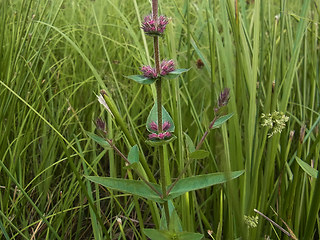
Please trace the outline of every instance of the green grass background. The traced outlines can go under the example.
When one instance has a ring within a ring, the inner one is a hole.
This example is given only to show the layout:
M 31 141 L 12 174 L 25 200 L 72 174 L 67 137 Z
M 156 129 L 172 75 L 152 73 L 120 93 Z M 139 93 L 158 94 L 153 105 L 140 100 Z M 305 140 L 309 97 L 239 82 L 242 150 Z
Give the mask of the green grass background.
M 124 162 L 111 150 L 104 150 L 89 139 L 84 131 L 95 131 L 93 121 L 100 116 L 107 122 L 109 136 L 123 153 L 127 154 L 131 145 L 119 127 L 97 101 L 96 96 L 102 88 L 106 90 L 145 157 L 156 179 L 159 179 L 157 156 L 153 148 L 143 143 L 147 135 L 145 123 L 155 97 L 155 87 L 139 85 L 125 78 L 125 75 L 139 74 L 139 66 L 152 63 L 152 41 L 140 30 L 141 19 L 151 11 L 150 1 L 144 0 L 0 0 L 0 239 L 142 239 L 141 227 L 154 228 L 159 226 L 159 213 L 154 211 L 158 207 L 142 199 L 134 201 L 132 196 L 109 190 L 89 183 L 83 178 L 84 174 L 118 177 L 128 177 Z M 184 131 L 197 143 L 214 116 L 214 108 L 219 92 L 229 86 L 231 95 L 228 111 L 235 114 L 221 129 L 212 131 L 202 148 L 210 152 L 209 158 L 193 162 L 188 170 L 188 176 L 226 170 L 246 170 L 244 175 L 230 183 L 186 194 L 176 200 L 175 204 L 185 230 L 203 233 L 208 240 L 207 229 L 213 230 L 215 239 L 266 239 L 286 239 L 285 235 L 260 216 L 258 227 L 249 229 L 243 222 L 244 215 L 255 216 L 254 207 L 286 229 L 283 219 L 299 239 L 317 239 L 320 226 L 318 213 L 319 205 L 316 196 L 320 189 L 315 178 L 310 178 L 296 163 L 295 155 L 318 169 L 319 147 L 319 62 L 320 54 L 319 23 L 320 3 L 313 0 L 273 0 L 237 1 L 238 9 L 233 0 L 159 0 L 160 12 L 172 18 L 160 45 L 162 58 L 174 58 L 180 68 L 192 68 L 183 78 L 167 81 L 163 85 L 164 105 L 175 121 L 177 140 L 168 146 L 169 164 L 168 169 L 174 179 L 187 161 Z M 281 134 L 268 138 L 268 129 L 261 126 L 261 114 L 276 111 L 283 111 L 290 118 Z M 205 66 L 199 70 L 196 64 L 199 58 Z M 305 125 L 305 137 L 301 139 L 301 131 Z M 289 131 L 296 131 L 291 141 Z M 117 217 L 123 221 L 120 227 L 117 221 Z

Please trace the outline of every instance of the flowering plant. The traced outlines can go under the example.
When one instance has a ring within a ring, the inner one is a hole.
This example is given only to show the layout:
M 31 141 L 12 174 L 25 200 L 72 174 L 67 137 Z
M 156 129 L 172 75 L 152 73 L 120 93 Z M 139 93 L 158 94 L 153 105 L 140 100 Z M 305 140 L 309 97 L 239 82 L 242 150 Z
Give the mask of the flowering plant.
M 146 122 L 146 129 L 149 133 L 145 142 L 154 147 L 158 154 L 154 160 L 159 162 L 160 172 L 160 180 L 158 185 L 142 153 L 139 152 L 138 146 L 134 141 L 129 132 L 122 119 L 106 93 L 102 89 L 101 94 L 98 98 L 100 103 L 110 112 L 122 129 L 132 147 L 127 156 L 119 151 L 114 142 L 109 138 L 103 122 L 99 119 L 96 123 L 97 127 L 105 138 L 101 138 L 92 133 L 88 133 L 89 137 L 104 147 L 112 147 L 126 162 L 128 171 L 134 170 L 137 174 L 140 180 L 133 180 L 131 172 L 129 175 L 131 179 L 105 178 L 94 176 L 86 176 L 88 180 L 101 184 L 106 187 L 112 189 L 136 195 L 158 203 L 162 204 L 162 208 L 158 210 L 161 214 L 160 229 L 145 229 L 141 221 L 142 236 L 145 238 L 144 234 L 150 238 L 155 240 L 160 239 L 201 239 L 204 235 L 196 233 L 184 232 L 178 214 L 175 209 L 173 199 L 191 191 L 201 189 L 239 177 L 244 171 L 238 171 L 226 173 L 213 173 L 183 178 L 189 166 L 194 159 L 202 159 L 207 157 L 209 153 L 200 149 L 206 137 L 211 129 L 220 127 L 225 122 L 232 117 L 232 114 L 222 115 L 222 110 L 228 103 L 230 90 L 226 88 L 219 96 L 217 105 L 214 109 L 215 116 L 211 123 L 196 147 L 187 135 L 189 158 L 179 176 L 169 185 L 166 179 L 170 178 L 170 172 L 166 166 L 169 164 L 168 157 L 166 153 L 166 145 L 172 143 L 177 138 L 174 134 L 175 130 L 174 122 L 170 115 L 162 104 L 162 82 L 166 79 L 175 79 L 190 69 L 177 69 L 173 59 L 160 61 L 159 50 L 159 37 L 164 34 L 168 21 L 167 17 L 161 16 L 158 17 L 158 0 L 152 0 L 152 14 L 145 17 L 141 27 L 147 35 L 153 37 L 154 53 L 154 67 L 147 65 L 140 67 L 141 75 L 131 75 L 126 77 L 138 83 L 146 85 L 155 84 L 157 96 Z M 148 205 L 156 211 L 153 204 Z M 135 206 L 139 208 L 137 201 Z

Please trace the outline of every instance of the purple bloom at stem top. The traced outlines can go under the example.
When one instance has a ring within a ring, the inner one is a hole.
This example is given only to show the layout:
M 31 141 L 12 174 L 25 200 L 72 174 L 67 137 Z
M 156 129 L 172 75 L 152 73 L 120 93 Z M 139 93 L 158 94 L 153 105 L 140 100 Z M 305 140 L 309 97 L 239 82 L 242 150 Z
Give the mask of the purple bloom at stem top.
M 161 70 L 160 74 L 163 76 L 166 75 L 175 70 L 175 64 L 173 60 L 172 59 L 170 60 L 163 60 L 161 63 Z
M 157 76 L 156 69 L 151 67 L 152 66 L 144 66 L 141 68 L 141 72 L 144 74 L 142 75 L 148 78 L 157 78 Z
M 149 35 L 154 36 L 154 35 L 158 36 L 163 34 L 167 24 L 168 24 L 168 19 L 164 16 L 159 16 L 158 19 L 155 20 L 151 14 L 144 18 L 144 22 L 143 22 L 141 27 L 147 35 Z

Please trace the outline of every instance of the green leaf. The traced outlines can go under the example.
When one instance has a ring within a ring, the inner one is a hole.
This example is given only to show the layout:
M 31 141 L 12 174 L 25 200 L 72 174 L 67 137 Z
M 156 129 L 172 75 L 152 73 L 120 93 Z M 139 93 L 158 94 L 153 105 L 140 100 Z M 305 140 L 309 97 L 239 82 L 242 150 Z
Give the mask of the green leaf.
M 170 139 L 160 140 L 146 140 L 145 142 L 149 145 L 154 147 L 156 146 L 160 146 L 171 143 L 172 142 L 176 139 L 176 136 L 172 134 L 171 138 Z
M 216 120 L 216 121 L 213 126 L 212 129 L 217 128 L 218 128 L 224 123 L 231 118 L 234 114 L 235 113 L 232 113 L 225 115 Z
M 100 137 L 97 135 L 93 133 L 86 131 L 86 133 L 90 138 L 101 146 L 104 147 L 111 147 L 110 145 L 104 138 Z
M 139 150 L 137 145 L 134 145 L 130 150 L 128 156 L 128 161 L 131 163 L 129 164 L 139 163 Z
M 166 75 L 162 76 L 168 79 L 172 79 L 177 77 L 183 73 L 188 71 L 191 69 L 177 69 L 171 72 Z
M 169 230 L 177 233 L 180 232 L 182 232 L 182 228 L 181 221 L 176 211 L 175 210 L 173 211 L 172 212 L 170 216 L 169 226 Z
M 238 177 L 244 173 L 243 169 L 242 171 L 228 172 L 224 173 L 222 172 L 214 173 L 203 175 L 194 176 L 182 179 L 179 180 L 174 186 L 170 192 L 167 198 L 172 199 L 177 197 L 187 192 L 204 188 L 209 187 L 213 185 L 224 183 L 230 180 L 234 179 Z M 170 187 L 169 185 L 168 190 Z
M 171 239 L 171 234 L 167 231 L 158 230 L 154 229 L 143 229 L 144 232 L 146 236 L 152 240 L 171 240 L 172 238 Z
M 184 233 L 179 233 L 178 235 L 178 239 L 181 240 L 201 240 L 203 237 L 203 235 L 199 233 L 194 233 L 186 232 L 182 232 Z
M 136 82 L 140 83 L 141 84 L 151 84 L 153 83 L 158 79 L 154 78 L 149 78 L 142 75 L 131 75 L 129 76 L 125 76 L 125 77 L 135 81 Z
M 190 153 L 194 152 L 196 150 L 195 147 L 195 146 L 192 140 L 187 133 L 184 133 L 186 140 L 186 145 L 189 152 Z
M 204 150 L 197 150 L 193 152 L 188 156 L 192 159 L 203 159 L 209 156 L 209 152 Z
M 150 126 L 151 122 L 155 122 L 157 125 L 158 121 L 158 118 L 157 103 L 155 103 L 151 110 L 147 119 L 146 127 L 149 132 L 153 133 L 157 133 L 158 132 L 150 128 Z M 174 123 L 170 115 L 162 105 L 162 124 L 165 122 L 169 122 L 170 124 L 170 128 L 166 131 L 170 132 L 173 132 L 175 128 Z
M 126 193 L 137 195 L 156 202 L 162 203 L 163 201 L 158 194 L 153 191 L 147 184 L 142 181 L 136 180 L 123 179 L 107 177 L 91 176 L 85 176 L 87 179 L 93 182 L 100 184 L 105 187 L 108 188 Z M 161 192 L 161 190 L 160 186 L 156 184 L 150 183 L 159 192 Z
M 317 178 L 318 174 L 318 171 L 310 166 L 310 165 L 300 159 L 301 158 L 296 157 L 295 158 L 297 162 L 304 171 L 310 176 L 314 178 Z

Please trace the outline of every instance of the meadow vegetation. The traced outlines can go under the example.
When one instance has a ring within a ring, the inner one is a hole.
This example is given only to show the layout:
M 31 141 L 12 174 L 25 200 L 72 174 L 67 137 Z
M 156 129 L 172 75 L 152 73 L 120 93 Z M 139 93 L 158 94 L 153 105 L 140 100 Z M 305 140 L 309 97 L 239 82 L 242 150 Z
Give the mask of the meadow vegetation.
M 0 0 L 0 230 L 0 239 L 147 239 L 141 228 L 157 228 L 161 225 L 159 205 L 135 196 L 106 188 L 87 180 L 84 175 L 139 179 L 137 175 L 126 168 L 126 164 L 114 149 L 101 147 L 88 136 L 87 132 L 97 132 L 95 122 L 99 116 L 106 122 L 108 137 L 125 156 L 136 143 L 155 180 L 160 180 L 159 165 L 155 148 L 144 143 L 148 136 L 145 123 L 156 97 L 156 88 L 152 85 L 141 85 L 123 76 L 139 74 L 139 67 L 153 64 L 153 48 L 140 27 L 143 17 L 151 13 L 149 0 Z M 195 160 L 190 164 L 184 177 L 216 172 L 246 170 L 242 176 L 227 183 L 187 193 L 175 199 L 174 203 L 184 231 L 202 233 L 208 239 L 319 239 L 320 180 L 318 176 L 320 103 L 319 84 L 320 37 L 319 33 L 320 3 L 315 0 L 249 0 L 172 0 L 159 0 L 160 13 L 171 17 L 164 36 L 160 41 L 160 55 L 169 59 L 174 59 L 180 68 L 191 68 L 177 79 L 163 81 L 163 104 L 173 119 L 177 139 L 163 148 L 167 156 L 166 171 L 171 173 L 165 181 L 171 184 L 188 162 L 190 143 L 198 143 L 214 117 L 217 100 L 221 91 L 230 88 L 230 99 L 224 114 L 233 113 L 232 117 L 219 128 L 211 130 L 201 148 L 209 153 L 206 158 Z M 96 99 L 101 90 L 105 90 L 130 134 L 130 139 L 113 117 Z

